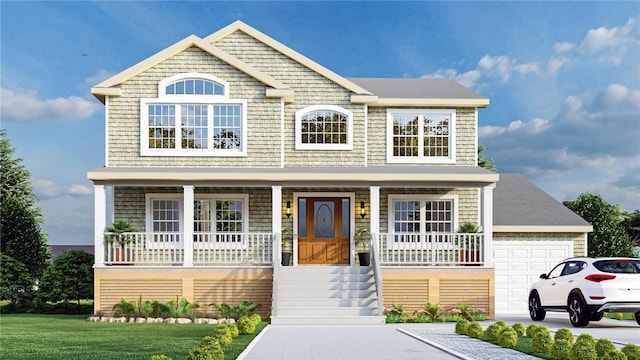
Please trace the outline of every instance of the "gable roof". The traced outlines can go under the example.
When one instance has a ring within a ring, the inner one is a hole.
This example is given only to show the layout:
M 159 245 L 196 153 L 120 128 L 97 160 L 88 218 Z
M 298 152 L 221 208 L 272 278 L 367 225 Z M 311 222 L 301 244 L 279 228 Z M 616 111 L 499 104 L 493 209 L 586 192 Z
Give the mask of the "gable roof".
M 493 232 L 591 232 L 593 226 L 519 174 L 501 174 L 493 195 Z
M 277 91 L 267 92 L 267 96 L 281 97 L 292 96 L 293 92 L 284 84 L 267 74 L 262 72 L 231 55 L 214 46 L 194 35 L 191 35 L 184 39 L 155 54 L 125 70 L 103 81 L 91 89 L 92 94 L 98 98 L 103 104 L 105 101 L 105 96 L 118 96 L 122 93 L 119 85 L 139 74 L 177 54 L 191 47 L 197 47 L 252 77 Z
M 367 102 L 371 105 L 386 106 L 459 106 L 484 107 L 489 106 L 489 99 L 471 90 L 452 80 L 446 79 L 422 78 L 350 78 L 350 80 L 360 85 L 370 91 L 373 95 L 377 97 L 373 102 Z
M 217 42 L 234 33 L 240 31 L 272 48 L 303 65 L 345 88 L 357 94 L 371 95 L 371 93 L 357 84 L 341 76 L 319 64 L 290 48 L 239 20 L 204 38 L 205 41 L 213 45 Z

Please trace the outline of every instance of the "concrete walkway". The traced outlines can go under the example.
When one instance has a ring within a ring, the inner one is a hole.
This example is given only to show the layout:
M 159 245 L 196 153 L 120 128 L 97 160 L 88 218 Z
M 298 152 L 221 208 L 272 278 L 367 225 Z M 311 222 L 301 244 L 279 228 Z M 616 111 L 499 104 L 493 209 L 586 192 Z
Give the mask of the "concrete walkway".
M 398 324 L 397 326 L 389 325 L 270 325 L 260 334 L 240 356 L 238 360 L 389 360 L 449 360 L 462 358 L 448 353 L 400 331 L 398 329 L 416 328 L 416 324 Z M 456 324 L 450 323 L 443 324 L 427 324 L 430 329 L 441 329 L 445 332 L 452 332 Z

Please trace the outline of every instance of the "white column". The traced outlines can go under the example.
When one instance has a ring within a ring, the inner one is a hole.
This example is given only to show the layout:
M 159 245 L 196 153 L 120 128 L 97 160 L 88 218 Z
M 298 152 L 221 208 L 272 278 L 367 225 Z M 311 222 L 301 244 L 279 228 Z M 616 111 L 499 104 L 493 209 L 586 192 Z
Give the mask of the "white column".
M 183 266 L 193 266 L 193 238 L 194 226 L 193 228 L 194 220 L 194 185 L 185 185 L 183 188 L 183 202 L 184 206 L 183 211 L 184 216 L 183 227 L 184 227 L 183 236 L 184 261 Z
M 272 186 L 272 234 L 278 234 L 279 237 L 276 242 L 274 238 L 273 255 L 274 267 L 280 264 L 281 259 L 280 238 L 282 230 L 282 186 Z
M 369 188 L 370 192 L 370 234 L 379 234 L 380 230 L 380 186 L 372 186 Z
M 95 266 L 104 266 L 104 252 L 105 248 L 104 239 L 104 233 L 106 225 L 106 194 L 104 185 L 94 185 L 94 246 Z
M 485 266 L 493 266 L 492 252 L 493 230 L 493 189 L 495 188 L 495 184 L 483 187 L 482 194 L 482 204 L 483 208 L 482 215 L 483 232 L 484 242 L 484 260 Z

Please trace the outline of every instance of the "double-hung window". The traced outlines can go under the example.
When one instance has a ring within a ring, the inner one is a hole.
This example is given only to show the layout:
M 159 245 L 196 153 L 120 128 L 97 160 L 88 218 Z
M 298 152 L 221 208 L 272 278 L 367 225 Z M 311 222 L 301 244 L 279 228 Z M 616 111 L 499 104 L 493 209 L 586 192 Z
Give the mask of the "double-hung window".
M 158 98 L 141 98 L 141 156 L 247 156 L 247 102 L 243 99 L 230 99 L 229 94 L 229 86 L 226 81 L 207 74 L 187 73 L 167 78 L 158 83 Z
M 307 107 L 296 112 L 295 117 L 296 124 L 295 128 L 296 144 L 296 149 L 303 150 L 351 150 L 353 147 L 353 113 L 346 109 L 337 106 L 327 105 L 321 105 Z
M 427 195 L 393 195 L 389 197 L 389 231 L 393 236 L 388 237 L 394 244 L 409 243 L 415 243 L 438 242 L 445 241 L 454 230 L 456 221 L 456 207 L 457 197 L 453 196 L 448 196 L 444 197 Z
M 447 109 L 388 109 L 387 114 L 387 162 L 392 163 L 455 163 L 455 110 Z

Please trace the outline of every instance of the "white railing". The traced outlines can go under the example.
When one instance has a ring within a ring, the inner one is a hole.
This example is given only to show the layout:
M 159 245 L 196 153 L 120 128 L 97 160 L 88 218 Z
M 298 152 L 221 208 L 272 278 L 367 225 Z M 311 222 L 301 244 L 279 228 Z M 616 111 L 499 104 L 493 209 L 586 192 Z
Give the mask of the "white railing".
M 482 265 L 484 261 L 484 239 L 483 234 L 473 233 L 466 234 L 460 233 L 387 233 L 378 235 L 379 252 L 381 265 Z
M 180 266 L 184 264 L 184 234 L 173 233 L 127 233 L 121 234 L 105 233 L 105 255 L 104 264 L 109 265 L 141 265 Z M 268 265 L 272 263 L 272 241 L 273 235 L 269 233 L 195 233 L 192 238 L 194 265 L 206 266 L 211 265 L 239 265 L 243 264 L 256 265 Z
M 382 275 L 381 266 L 379 258 L 379 246 L 378 242 L 372 240 L 376 239 L 376 234 L 371 234 L 370 248 L 371 258 L 371 266 L 373 267 L 375 283 L 376 283 L 376 291 L 377 301 L 378 315 L 382 316 L 384 314 L 383 297 L 383 290 Z

